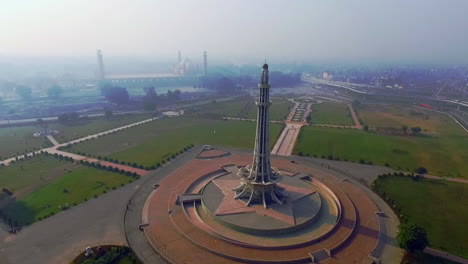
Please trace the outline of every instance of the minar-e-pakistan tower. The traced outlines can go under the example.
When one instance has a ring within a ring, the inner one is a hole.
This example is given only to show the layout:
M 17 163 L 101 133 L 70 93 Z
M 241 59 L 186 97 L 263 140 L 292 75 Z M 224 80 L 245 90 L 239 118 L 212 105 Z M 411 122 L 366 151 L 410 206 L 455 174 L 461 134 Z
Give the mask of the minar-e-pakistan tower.
M 271 102 L 269 99 L 269 88 L 270 90 L 268 64 L 263 64 L 262 71 L 261 81 L 258 86 L 259 90 L 259 97 L 256 103 L 258 108 L 256 134 L 255 144 L 254 148 L 253 161 L 251 165 L 240 169 L 239 174 L 242 178 L 240 186 L 234 189 L 236 193 L 235 198 L 245 201 L 247 205 L 256 204 L 262 204 L 266 208 L 271 204 L 283 204 L 286 194 L 283 188 L 276 184 L 283 179 L 277 172 L 273 171 L 270 164 L 269 129 L 269 109 Z

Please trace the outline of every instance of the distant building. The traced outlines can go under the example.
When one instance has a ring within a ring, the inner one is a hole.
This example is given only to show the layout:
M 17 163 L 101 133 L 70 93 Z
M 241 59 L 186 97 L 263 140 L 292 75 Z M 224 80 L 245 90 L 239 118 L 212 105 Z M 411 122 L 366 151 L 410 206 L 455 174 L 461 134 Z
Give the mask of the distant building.
M 103 59 L 102 52 L 99 48 L 97 51 L 97 60 L 99 69 L 98 76 L 98 80 L 104 80 L 105 78 L 105 73 Z
M 332 80 L 332 76 L 333 77 L 331 73 L 329 72 L 323 72 L 322 74 L 322 78 L 325 80 Z
M 163 116 L 168 117 L 175 117 L 184 115 L 184 110 L 181 110 L 177 111 L 167 111 L 162 113 Z
M 204 51 L 204 56 L 203 54 L 204 62 L 204 72 L 203 72 L 206 77 L 207 75 L 207 65 L 208 67 L 207 62 L 207 53 L 208 52 Z

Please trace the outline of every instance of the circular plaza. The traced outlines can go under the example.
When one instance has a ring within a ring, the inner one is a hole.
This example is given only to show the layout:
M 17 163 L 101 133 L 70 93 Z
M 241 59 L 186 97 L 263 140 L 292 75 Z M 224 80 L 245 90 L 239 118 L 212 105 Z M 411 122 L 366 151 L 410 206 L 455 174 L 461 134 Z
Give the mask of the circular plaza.
M 265 206 L 258 204 L 248 204 L 237 198 L 234 190 L 242 180 L 239 170 L 247 166 L 252 160 L 252 155 L 233 153 L 227 151 L 209 148 L 205 148 L 193 159 L 159 182 L 146 200 L 142 214 L 143 230 L 148 241 L 156 252 L 170 263 L 191 263 L 195 262 L 210 263 L 377 263 L 383 247 L 381 232 L 382 225 L 379 210 L 372 201 L 362 190 L 345 180 L 306 164 L 292 162 L 286 159 L 272 158 L 271 162 L 273 169 L 282 175 L 283 179 L 278 185 L 285 193 L 284 203 Z

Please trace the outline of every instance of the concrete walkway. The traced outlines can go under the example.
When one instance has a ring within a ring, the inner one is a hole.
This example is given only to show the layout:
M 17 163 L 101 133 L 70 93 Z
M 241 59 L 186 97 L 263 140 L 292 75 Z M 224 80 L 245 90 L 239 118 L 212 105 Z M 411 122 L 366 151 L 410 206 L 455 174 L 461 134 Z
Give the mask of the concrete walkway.
M 358 117 L 352 105 L 353 104 L 347 104 L 348 107 L 352 117 L 354 124 L 354 128 L 356 128 L 362 130 L 363 128 L 363 127 L 360 122 Z
M 154 118 L 151 118 L 120 127 L 101 132 L 95 134 L 89 135 L 85 137 L 74 140 L 68 142 L 62 143 L 57 142 L 53 137 L 48 138 L 54 145 L 53 147 L 45 148 L 39 150 L 14 157 L 1 161 L 0 160 L 0 165 L 9 166 L 12 161 L 16 161 L 16 159 L 33 156 L 33 154 L 38 154 L 42 151 L 51 153 L 52 152 L 58 151 L 57 149 L 64 146 L 71 144 L 77 143 L 86 140 L 96 138 L 100 136 L 106 135 L 114 132 L 119 131 L 147 123 L 158 119 Z
M 284 156 L 289 156 L 291 155 L 298 137 L 301 127 L 305 124 L 297 123 L 287 123 L 285 127 L 273 148 L 271 154 L 279 155 Z
M 468 184 L 468 179 L 458 178 L 442 177 L 438 176 L 423 174 L 424 175 L 419 175 L 420 177 L 425 178 L 437 180 L 443 180 L 452 182 Z M 413 173 L 401 171 L 396 171 L 399 173 L 401 172 L 409 176 L 413 174 Z
M 47 138 L 47 140 L 48 138 L 50 142 L 55 146 L 57 146 L 61 144 L 59 143 L 55 140 L 56 139 L 52 137 L 54 136 L 48 135 Z
M 467 259 L 454 255 L 441 251 L 434 249 L 426 247 L 424 250 L 424 252 L 431 255 L 449 260 L 455 262 L 463 264 L 468 264 L 468 259 Z

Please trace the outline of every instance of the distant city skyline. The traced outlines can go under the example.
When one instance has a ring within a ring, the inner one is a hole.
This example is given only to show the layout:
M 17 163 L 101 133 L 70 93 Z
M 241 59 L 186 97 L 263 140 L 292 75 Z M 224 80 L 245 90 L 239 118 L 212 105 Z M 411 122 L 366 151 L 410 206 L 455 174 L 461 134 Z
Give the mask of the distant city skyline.
M 207 49 L 211 58 L 252 59 L 264 58 L 308 61 L 393 61 L 464 62 L 468 49 L 468 35 L 466 34 L 468 1 L 457 0 L 439 1 L 434 0 L 394 1 L 382 1 L 364 0 L 358 2 L 350 1 L 316 1 L 300 0 L 287 2 L 279 0 L 233 1 L 200 0 L 196 1 L 182 0 L 160 1 L 143 0 L 139 1 L 111 0 L 73 0 L 67 1 L 45 0 L 24 0 L 3 2 L 0 9 L 0 56 L 92 56 L 97 49 L 102 49 L 108 58 L 115 56 L 149 56 L 176 57 L 178 49 L 188 56 L 200 55 Z

